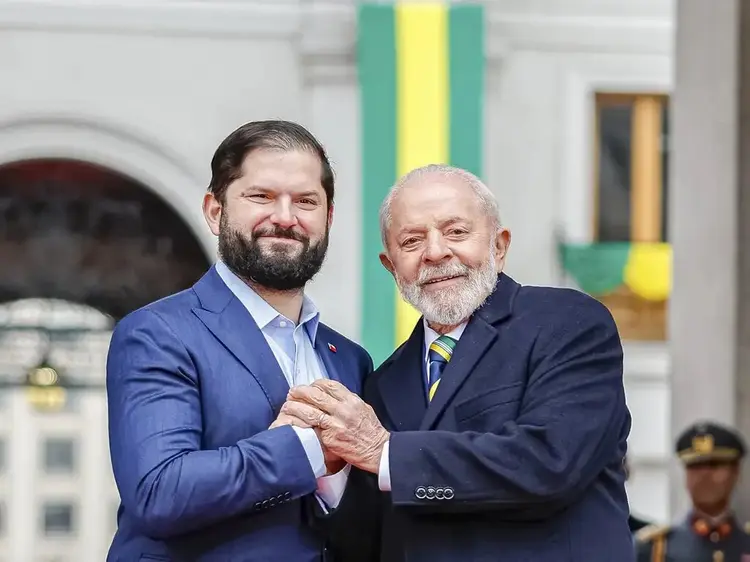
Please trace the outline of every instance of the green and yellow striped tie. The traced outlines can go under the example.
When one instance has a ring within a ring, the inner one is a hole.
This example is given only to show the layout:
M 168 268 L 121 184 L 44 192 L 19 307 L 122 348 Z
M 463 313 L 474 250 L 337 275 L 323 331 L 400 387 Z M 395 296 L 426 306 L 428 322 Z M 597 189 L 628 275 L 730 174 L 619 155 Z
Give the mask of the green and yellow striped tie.
M 457 342 L 458 341 L 446 335 L 443 335 L 438 338 L 430 345 L 428 355 L 428 401 L 432 400 L 439 385 L 442 373 L 451 358 Z

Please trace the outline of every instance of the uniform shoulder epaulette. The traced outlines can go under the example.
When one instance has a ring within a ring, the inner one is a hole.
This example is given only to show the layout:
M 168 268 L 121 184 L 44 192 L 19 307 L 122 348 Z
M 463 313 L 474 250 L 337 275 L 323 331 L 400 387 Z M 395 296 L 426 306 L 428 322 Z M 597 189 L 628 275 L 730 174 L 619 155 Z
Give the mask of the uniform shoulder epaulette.
M 639 530 L 635 533 L 635 538 L 637 542 L 650 542 L 657 538 L 665 536 L 670 532 L 671 528 L 669 525 L 649 525 Z

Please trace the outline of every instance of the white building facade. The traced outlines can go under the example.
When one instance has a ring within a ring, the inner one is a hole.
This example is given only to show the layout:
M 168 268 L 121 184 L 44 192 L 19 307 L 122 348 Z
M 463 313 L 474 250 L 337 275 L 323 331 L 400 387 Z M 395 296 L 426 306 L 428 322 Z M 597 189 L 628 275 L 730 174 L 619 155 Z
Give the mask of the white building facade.
M 28 159 L 75 159 L 95 164 L 132 178 L 161 197 L 191 230 L 208 260 L 213 259 L 216 243 L 204 224 L 200 204 L 209 178 L 209 161 L 218 143 L 238 125 L 254 119 L 281 118 L 302 122 L 326 145 L 337 173 L 336 213 L 328 261 L 310 289 L 330 325 L 357 340 L 360 332 L 360 114 L 355 49 L 355 2 L 286 0 L 211 2 L 154 1 L 147 3 L 18 0 L 0 2 L 0 166 Z M 572 283 L 558 259 L 560 241 L 588 243 L 597 240 L 597 94 L 669 96 L 672 88 L 674 2 L 670 0 L 487 0 L 487 55 L 485 179 L 500 199 L 504 219 L 514 234 L 507 272 L 521 283 L 555 285 Z M 23 388 L 0 393 L 0 562 L 103 561 L 112 534 L 117 496 L 112 483 L 106 440 L 106 403 L 103 391 L 80 391 L 62 412 L 46 413 L 34 410 Z M 625 382 L 634 422 L 630 446 L 633 478 L 629 489 L 634 512 L 659 521 L 670 520 L 669 462 L 671 457 L 670 396 L 670 359 L 665 340 L 626 341 Z M 36 321 L 97 328 L 75 344 L 87 349 L 69 362 L 93 381 L 103 384 L 107 319 L 91 310 L 56 304 L 53 312 Z M 0 340 L 0 362 L 3 369 L 21 371 L 33 360 L 19 352 L 14 327 L 48 305 L 35 301 L 3 305 L 6 316 L 0 326 L 12 335 Z

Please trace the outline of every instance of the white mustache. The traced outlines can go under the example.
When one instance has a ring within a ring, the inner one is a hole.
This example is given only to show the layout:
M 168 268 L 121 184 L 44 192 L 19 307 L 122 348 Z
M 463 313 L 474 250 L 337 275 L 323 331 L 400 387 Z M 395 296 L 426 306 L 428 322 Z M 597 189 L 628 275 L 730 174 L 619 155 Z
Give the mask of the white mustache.
M 461 264 L 445 264 L 447 265 L 423 267 L 420 271 L 417 283 L 421 285 L 435 279 L 449 277 L 454 277 L 462 275 L 467 275 L 469 272 L 469 268 Z

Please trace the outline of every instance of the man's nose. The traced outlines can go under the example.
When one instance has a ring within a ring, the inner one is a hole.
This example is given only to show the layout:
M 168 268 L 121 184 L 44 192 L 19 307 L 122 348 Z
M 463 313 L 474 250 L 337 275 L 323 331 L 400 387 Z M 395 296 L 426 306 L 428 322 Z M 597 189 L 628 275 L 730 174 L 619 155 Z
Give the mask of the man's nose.
M 424 256 L 425 261 L 432 262 L 439 262 L 452 257 L 452 253 L 442 236 L 436 236 L 438 235 L 429 237 L 426 250 Z
M 270 218 L 272 223 L 282 228 L 291 228 L 297 224 L 297 218 L 292 205 L 290 201 L 285 198 L 280 198 L 275 202 L 274 211 Z

